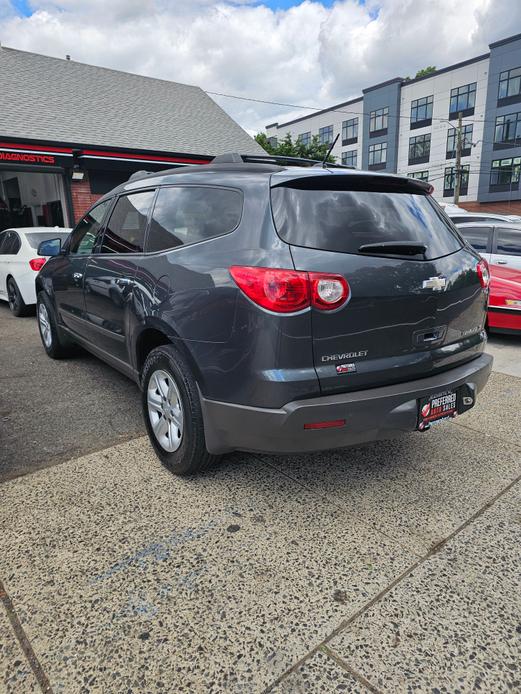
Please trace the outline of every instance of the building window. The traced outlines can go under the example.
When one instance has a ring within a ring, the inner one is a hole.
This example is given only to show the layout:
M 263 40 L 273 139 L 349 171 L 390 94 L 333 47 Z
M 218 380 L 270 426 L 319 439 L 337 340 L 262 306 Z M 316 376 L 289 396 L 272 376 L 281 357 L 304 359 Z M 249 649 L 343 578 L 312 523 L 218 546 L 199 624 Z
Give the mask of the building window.
M 521 67 L 520 67 L 509 70 L 500 73 L 498 98 L 499 100 L 508 99 L 513 102 L 521 100 Z
M 411 124 L 411 129 L 422 127 L 432 124 L 433 96 L 429 96 L 414 100 L 411 103 L 411 114 L 410 118 Z
M 342 145 L 353 144 L 357 142 L 358 134 L 358 118 L 354 118 L 349 120 L 343 121 L 342 126 Z
M 462 127 L 462 156 L 469 156 L 471 152 L 473 129 L 473 124 L 469 124 Z M 446 159 L 456 158 L 457 140 L 458 131 L 454 128 L 449 128 L 447 132 Z
M 521 144 L 521 114 L 519 112 L 496 117 L 495 128 L 494 144 L 501 145 L 516 146 Z
M 319 129 L 319 138 L 320 144 L 330 144 L 333 140 L 333 125 L 329 125 Z
M 456 174 L 456 168 L 452 166 L 452 167 L 445 168 L 444 179 L 444 184 L 443 197 L 454 195 Z M 468 164 L 461 167 L 460 194 L 462 195 L 466 195 L 468 191 L 468 186 L 470 167 Z
M 387 142 L 377 143 L 369 145 L 369 158 L 368 163 L 370 167 L 385 168 L 386 163 L 387 147 Z
M 427 170 L 425 171 L 421 171 L 413 172 L 408 174 L 408 177 L 420 180 L 426 182 L 428 182 L 429 176 L 429 171 Z
M 490 186 L 497 187 L 505 186 L 507 189 L 511 187 L 518 187 L 519 183 L 521 163 L 521 157 L 515 157 L 517 158 L 512 158 L 493 160 L 490 176 Z
M 413 164 L 429 162 L 431 141 L 431 133 L 421 135 L 409 138 L 409 159 L 408 161 L 409 165 Z
M 311 132 L 307 131 L 309 132 L 301 133 L 298 137 L 298 142 L 303 146 L 309 146 L 311 143 Z
M 343 165 L 352 166 L 356 168 L 357 164 L 357 150 L 349 150 L 351 151 L 342 152 L 341 159 Z
M 276 136 L 270 136 L 272 137 L 268 137 L 268 143 L 271 147 L 276 148 L 278 145 L 278 140 Z
M 472 83 L 457 88 L 451 89 L 449 113 L 449 119 L 457 118 L 460 111 L 464 117 L 474 113 L 476 91 L 476 83 Z
M 370 133 L 377 134 L 383 134 L 387 131 L 388 125 L 388 115 L 389 111 L 388 106 L 384 108 L 378 109 L 370 112 L 370 118 L 369 129 Z

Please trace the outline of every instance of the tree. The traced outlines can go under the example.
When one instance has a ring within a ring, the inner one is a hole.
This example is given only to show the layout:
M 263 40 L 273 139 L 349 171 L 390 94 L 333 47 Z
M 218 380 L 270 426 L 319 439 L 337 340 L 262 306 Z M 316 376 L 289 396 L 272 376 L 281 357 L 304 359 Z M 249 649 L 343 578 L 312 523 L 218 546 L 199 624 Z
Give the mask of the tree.
M 269 154 L 273 155 L 298 157 L 312 159 L 322 161 L 328 152 L 330 144 L 321 144 L 317 135 L 312 138 L 310 144 L 306 145 L 301 142 L 300 137 L 293 141 L 291 134 L 287 133 L 285 137 L 274 146 L 265 133 L 259 133 L 254 137 L 258 144 Z M 336 159 L 331 155 L 326 159 L 330 163 L 335 163 Z
M 429 66 L 420 70 L 416 73 L 415 78 L 418 78 L 426 76 L 436 71 L 436 66 Z

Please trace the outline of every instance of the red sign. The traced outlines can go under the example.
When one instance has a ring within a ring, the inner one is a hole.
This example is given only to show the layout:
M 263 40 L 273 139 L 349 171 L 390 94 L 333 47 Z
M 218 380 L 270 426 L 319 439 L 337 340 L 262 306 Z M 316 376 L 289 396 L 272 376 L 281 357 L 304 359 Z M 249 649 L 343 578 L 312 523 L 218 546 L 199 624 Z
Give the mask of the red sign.
M 18 162 L 36 164 L 55 164 L 55 157 L 50 155 L 40 154 L 9 152 L 0 152 L 0 161 Z

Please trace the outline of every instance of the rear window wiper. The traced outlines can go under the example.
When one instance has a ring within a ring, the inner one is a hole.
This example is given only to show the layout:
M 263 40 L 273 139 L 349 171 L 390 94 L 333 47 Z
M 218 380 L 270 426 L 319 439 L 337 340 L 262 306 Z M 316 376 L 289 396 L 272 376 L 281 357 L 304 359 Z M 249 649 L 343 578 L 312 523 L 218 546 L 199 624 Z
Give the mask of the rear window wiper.
M 427 247 L 423 244 L 406 241 L 388 241 L 361 245 L 358 249 L 359 253 L 377 254 L 404 255 L 421 255 L 425 254 Z

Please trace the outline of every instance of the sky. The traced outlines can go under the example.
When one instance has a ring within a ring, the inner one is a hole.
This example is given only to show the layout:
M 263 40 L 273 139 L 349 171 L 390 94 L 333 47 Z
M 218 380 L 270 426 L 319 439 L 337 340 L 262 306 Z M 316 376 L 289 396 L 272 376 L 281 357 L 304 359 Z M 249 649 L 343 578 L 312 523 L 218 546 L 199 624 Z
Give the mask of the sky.
M 268 101 L 323 108 L 361 95 L 361 89 L 397 76 L 411 76 L 429 64 L 439 68 L 488 52 L 488 43 L 521 32 L 521 0 L 207 0 L 0 0 L 0 41 L 2 45 L 58 57 L 69 54 L 73 60 L 196 85 L 209 91 Z M 262 131 L 267 123 L 284 121 L 310 112 L 298 109 L 214 96 L 215 100 L 251 134 Z

